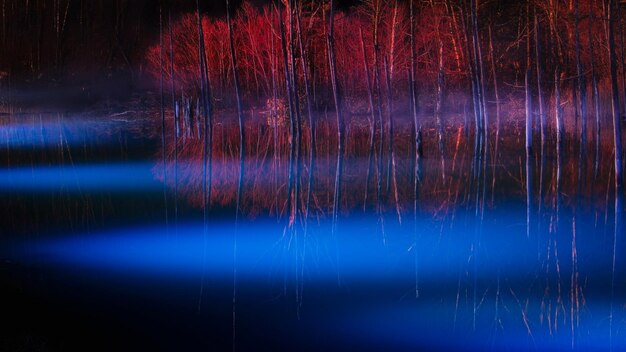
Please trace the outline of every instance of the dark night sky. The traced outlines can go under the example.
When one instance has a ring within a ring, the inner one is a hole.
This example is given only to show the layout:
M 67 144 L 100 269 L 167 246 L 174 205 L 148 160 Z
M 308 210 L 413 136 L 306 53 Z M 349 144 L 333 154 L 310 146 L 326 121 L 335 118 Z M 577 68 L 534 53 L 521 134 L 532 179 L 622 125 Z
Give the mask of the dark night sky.
M 200 5 L 203 12 L 207 14 L 218 16 L 224 15 L 225 11 L 225 0 L 201 0 Z M 195 0 L 187 0 L 183 1 L 177 0 L 169 0 L 167 6 L 171 6 L 177 10 L 182 12 L 187 11 L 195 11 Z M 335 1 L 339 9 L 347 9 L 352 6 L 357 5 L 362 1 L 360 0 L 337 0 Z M 256 5 L 261 6 L 272 2 L 274 0 L 248 0 Z M 237 7 L 245 0 L 229 0 L 233 8 Z M 154 8 L 158 10 L 158 1 L 148 0 L 147 4 L 154 4 Z
M 60 2 L 67 5 L 66 19 L 62 41 L 55 34 L 54 17 L 63 18 L 63 6 L 56 15 L 53 0 L 30 1 L 28 6 L 24 6 L 24 0 L 6 0 L 6 13 L 2 15 L 7 21 L 0 26 L 0 74 L 8 72 L 14 85 L 40 85 L 47 86 L 50 82 L 93 81 L 109 76 L 132 77 L 144 62 L 143 55 L 148 48 L 158 42 L 160 9 L 163 8 L 163 21 L 167 24 L 170 13 L 174 22 L 180 15 L 196 12 L 196 0 L 91 0 Z M 226 0 L 199 0 L 202 14 L 217 17 L 225 16 Z M 348 10 L 363 0 L 335 0 L 338 10 Z M 248 0 L 258 7 L 283 0 Z M 244 0 L 229 0 L 234 13 Z

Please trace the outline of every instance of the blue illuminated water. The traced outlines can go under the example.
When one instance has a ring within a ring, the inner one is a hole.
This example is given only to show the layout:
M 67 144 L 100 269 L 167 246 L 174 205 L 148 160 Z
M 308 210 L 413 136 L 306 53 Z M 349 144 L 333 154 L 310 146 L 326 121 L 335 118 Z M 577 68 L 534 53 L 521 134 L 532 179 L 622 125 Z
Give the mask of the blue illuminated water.
M 611 184 L 610 151 L 603 151 L 605 165 L 594 181 L 589 163 L 582 181 L 577 180 L 578 165 L 571 156 L 562 162 L 562 179 L 556 180 L 556 158 L 548 152 L 543 164 L 538 154 L 531 161 L 535 190 L 528 209 L 524 187 L 523 156 L 514 144 L 505 145 L 499 155 L 483 168 L 479 178 L 472 179 L 472 144 L 466 140 L 449 146 L 447 182 L 442 184 L 437 153 L 427 148 L 424 187 L 421 191 L 418 215 L 412 213 L 410 178 L 406 174 L 407 159 L 398 151 L 400 220 L 397 215 L 392 189 L 378 211 L 372 182 L 369 202 L 363 210 L 364 155 L 353 155 L 347 161 L 344 208 L 334 231 L 326 208 L 334 158 L 321 152 L 314 210 L 306 223 L 302 211 L 291 227 L 285 214 L 277 216 L 284 184 L 286 160 L 278 167 L 274 158 L 249 155 L 246 212 L 235 224 L 231 199 L 236 177 L 236 152 L 229 159 L 216 152 L 213 201 L 206 223 L 200 207 L 202 164 L 196 154 L 202 141 L 189 137 L 176 162 L 167 146 L 167 223 L 165 219 L 161 149 L 157 133 L 143 126 L 146 121 L 107 123 L 83 119 L 78 123 L 56 117 L 3 126 L 7 143 L 0 153 L 7 166 L 0 170 L 0 192 L 6 200 L 2 208 L 6 222 L 0 249 L 2 281 L 9 288 L 1 306 L 13 328 L 0 344 L 14 349 L 43 344 L 52 350 L 232 350 L 233 340 L 238 350 L 591 350 L 626 349 L 626 304 L 621 224 L 624 212 L 615 212 L 615 192 Z M 179 192 L 175 211 L 173 191 Z M 557 208 L 556 185 L 560 191 Z

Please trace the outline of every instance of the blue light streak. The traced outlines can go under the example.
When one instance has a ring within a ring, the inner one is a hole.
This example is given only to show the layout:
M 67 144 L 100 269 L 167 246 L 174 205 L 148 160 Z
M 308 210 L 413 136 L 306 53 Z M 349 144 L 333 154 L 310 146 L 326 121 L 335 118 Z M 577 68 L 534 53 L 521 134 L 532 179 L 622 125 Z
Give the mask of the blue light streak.
M 319 312 L 313 324 L 319 333 L 331 335 L 342 343 L 353 340 L 364 346 L 383 346 L 406 350 L 422 349 L 485 350 L 569 349 L 572 343 L 572 334 L 564 327 L 552 334 L 540 319 L 543 289 L 533 290 L 528 282 L 544 282 L 542 263 L 529 254 L 536 250 L 536 243 L 528 243 L 523 226 L 502 227 L 501 223 L 485 225 L 481 245 L 477 252 L 480 257 L 476 272 L 470 263 L 473 243 L 471 226 L 447 231 L 445 239 L 438 237 L 431 220 L 421 219 L 422 238 L 415 246 L 411 235 L 398 228 L 388 228 L 386 245 L 377 231 L 376 220 L 366 216 L 342 220 L 340 235 L 331 237 L 328 223 L 313 224 L 307 239 L 299 230 L 293 234 L 275 221 L 241 222 L 238 232 L 237 272 L 241 284 L 258 285 L 296 279 L 296 270 L 303 270 L 300 279 L 306 281 L 306 287 L 328 287 L 340 285 L 380 289 L 388 286 L 405 288 L 406 294 L 395 301 L 369 299 L 359 303 L 360 293 L 355 291 L 353 300 Z M 203 273 L 214 282 L 232 283 L 234 224 L 215 221 L 209 223 L 205 239 L 202 223 L 179 224 L 176 236 L 159 226 L 141 226 L 80 235 L 21 242 L 12 247 L 14 260 L 67 269 L 84 271 L 89 276 L 104 272 L 109 276 L 175 282 L 179 280 L 198 280 Z M 608 319 L 610 300 L 606 295 L 587 293 L 574 334 L 576 346 L 595 349 L 626 348 L 626 336 L 616 327 L 611 343 L 608 338 Z M 416 248 L 419 248 L 419 280 L 424 293 L 421 299 L 412 298 Z M 472 328 L 471 288 L 478 284 L 477 329 Z M 592 260 L 579 263 L 582 273 L 601 273 L 607 269 Z M 626 318 L 621 309 L 616 311 L 613 318 L 618 327 Z M 516 219 L 503 217 L 500 222 L 514 224 Z M 564 307 L 568 308 L 568 295 L 564 293 Z M 498 309 L 495 302 L 498 291 Z
M 41 118 L 29 115 L 13 117 L 9 123 L 0 125 L 0 136 L 2 140 L 0 144 L 12 149 L 40 148 L 47 148 L 63 146 L 75 146 L 80 147 L 86 144 L 112 144 L 119 143 L 119 135 L 123 128 L 128 128 L 128 122 L 111 120 L 95 121 L 84 120 L 79 117 L 65 118 L 59 118 L 47 115 Z
M 163 186 L 155 180 L 149 163 L 114 163 L 110 164 L 87 164 L 71 165 L 24 167 L 16 167 L 9 169 L 0 169 L 0 192 L 53 192 L 57 191 L 74 192 L 98 192 L 102 191 L 125 192 L 132 192 L 156 190 Z

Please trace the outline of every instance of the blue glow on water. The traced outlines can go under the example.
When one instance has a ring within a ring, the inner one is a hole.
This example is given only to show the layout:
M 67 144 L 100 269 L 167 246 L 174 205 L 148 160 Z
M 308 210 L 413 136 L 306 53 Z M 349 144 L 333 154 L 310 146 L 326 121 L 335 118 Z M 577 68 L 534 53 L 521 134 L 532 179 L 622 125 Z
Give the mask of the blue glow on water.
M 407 236 L 401 228 L 387 234 L 388 238 L 384 243 L 372 218 L 350 219 L 341 223 L 341 235 L 331 237 L 329 224 L 314 225 L 305 239 L 301 230 L 294 233 L 285 232 L 283 226 L 271 221 L 258 221 L 240 224 L 237 233 L 237 267 L 240 272 L 251 277 L 259 277 L 276 272 L 283 272 L 295 265 L 303 265 L 310 279 L 336 280 L 338 274 L 345 278 L 364 280 L 392 280 L 413 275 L 417 255 L 421 280 L 439 281 L 457 277 L 460 270 L 469 272 L 474 271 L 477 278 L 492 279 L 500 272 L 506 273 L 509 280 L 535 275 L 541 264 L 535 255 L 528 254 L 537 248 L 525 238 L 521 227 L 506 237 L 491 229 L 491 236 L 484 235 L 483 244 L 476 251 L 478 262 L 476 269 L 470 264 L 473 254 L 472 231 L 457 230 L 445 240 L 424 236 L 415 244 L 413 236 Z M 209 225 L 205 238 L 202 223 L 179 224 L 175 230 L 159 226 L 128 228 L 106 232 L 28 242 L 22 245 L 31 260 L 49 260 L 61 264 L 81 265 L 104 270 L 149 273 L 156 275 L 197 275 L 202 269 L 203 248 L 206 248 L 204 267 L 217 275 L 230 273 L 233 265 L 234 224 L 216 222 Z M 593 271 L 602 269 L 599 263 L 591 261 L 579 264 L 580 270 Z M 108 177 L 110 184 L 116 183 L 115 177 Z M 127 173 L 123 169 L 119 169 L 120 178 Z M 427 221 L 423 221 L 425 231 L 429 231 Z M 92 186 L 101 185 L 94 180 Z
M 473 327 L 472 316 L 461 308 L 456 308 L 455 302 L 429 301 L 405 301 L 392 304 L 373 304 L 363 307 L 352 308 L 349 314 L 342 313 L 333 315 L 333 329 L 340 331 L 342 335 L 358 339 L 365 345 L 375 346 L 379 344 L 401 350 L 420 350 L 425 349 L 461 351 L 492 350 L 498 351 L 557 350 L 624 350 L 626 346 L 626 335 L 621 327 L 626 316 L 620 309 L 614 316 L 617 327 L 610 338 L 608 316 L 610 301 L 605 299 L 590 302 L 584 313 L 584 318 L 577 323 L 573 332 L 567 327 L 551 332 L 546 327 L 547 323 L 535 320 L 524 323 L 523 314 L 535 308 L 536 302 L 531 302 L 529 306 L 519 306 L 512 296 L 505 293 L 500 297 L 498 314 L 493 301 L 481 306 L 477 314 L 477 324 Z
M 481 246 L 474 251 L 474 226 L 465 226 L 447 231 L 444 238 L 439 237 L 433 222 L 426 219 L 420 220 L 421 237 L 416 244 L 412 233 L 405 228 L 388 228 L 384 243 L 375 218 L 354 216 L 339 223 L 341 232 L 332 237 L 327 223 L 312 224 L 306 240 L 300 230 L 292 234 L 274 221 L 241 222 L 237 231 L 237 271 L 240 284 L 262 287 L 270 282 L 304 280 L 307 288 L 357 287 L 348 299 L 337 297 L 338 301 L 312 307 L 318 316 L 304 324 L 311 334 L 321 334 L 348 346 L 358 340 L 357 347 L 409 350 L 421 349 L 452 350 L 484 350 L 571 349 L 572 343 L 578 348 L 603 349 L 626 349 L 626 337 L 622 328 L 626 319 L 623 308 L 618 305 L 613 313 L 613 334 L 609 339 L 609 320 L 611 300 L 608 290 L 585 293 L 573 333 L 567 324 L 559 323 L 559 329 L 550 331 L 548 322 L 539 320 L 547 306 L 541 282 L 554 278 L 537 258 L 537 245 L 525 237 L 525 228 L 513 217 L 499 217 L 496 224 L 487 224 L 481 233 Z M 176 231 L 159 226 L 144 226 L 18 243 L 12 249 L 16 260 L 74 271 L 91 276 L 107 273 L 107 277 L 129 277 L 137 281 L 175 282 L 179 280 L 198 280 L 202 275 L 225 285 L 232 284 L 235 226 L 227 222 L 210 222 L 205 238 L 202 223 L 178 224 Z M 581 260 L 579 271 L 582 277 L 594 280 L 594 272 L 609 278 L 608 268 L 596 260 Z M 563 286 L 561 320 L 569 318 L 567 254 L 562 255 Z M 388 287 L 405 291 L 391 301 L 376 295 Z M 414 298 L 414 286 L 416 254 L 418 258 L 421 298 Z M 477 265 L 472 262 L 474 254 L 479 257 Z M 474 310 L 473 287 L 477 287 Z
M 82 266 L 129 273 L 149 273 L 157 275 L 198 275 L 202 270 L 204 241 L 202 224 L 188 224 L 178 226 L 176 238 L 168 235 L 163 227 L 153 227 L 126 229 L 94 235 L 87 235 L 48 240 L 26 245 L 34 260 L 49 260 L 54 263 Z M 350 237 L 337 240 L 330 238 L 326 232 L 318 237 L 307 241 L 308 258 L 305 263 L 314 277 L 335 280 L 339 269 L 342 274 L 357 278 L 387 277 L 399 273 L 397 265 L 407 253 L 387 253 L 381 242 Z M 237 267 L 241 274 L 253 277 L 262 277 L 273 272 L 281 272 L 294 263 L 296 240 L 289 235 L 283 236 L 282 231 L 276 224 L 262 223 L 239 228 L 237 236 Z M 223 275 L 231 272 L 233 264 L 234 226 L 230 225 L 214 225 L 209 228 L 206 239 L 205 267 L 212 273 Z M 438 261 L 423 264 L 434 275 Z
M 0 191 L 7 192 L 23 192 L 27 191 L 44 192 L 64 191 L 69 192 L 100 191 L 117 191 L 122 192 L 147 191 L 159 188 L 159 183 L 155 181 L 149 163 L 118 163 L 116 164 L 86 164 L 55 166 L 17 167 L 9 169 L 0 169 Z
M 20 116 L 12 119 L 9 124 L 0 125 L 0 136 L 4 145 L 14 149 L 37 148 L 48 148 L 62 146 L 82 146 L 86 144 L 119 143 L 119 132 L 113 132 L 125 126 L 126 122 L 117 122 L 112 120 L 98 121 L 81 120 L 75 117 L 66 119 L 48 116 L 40 118 L 36 116 Z

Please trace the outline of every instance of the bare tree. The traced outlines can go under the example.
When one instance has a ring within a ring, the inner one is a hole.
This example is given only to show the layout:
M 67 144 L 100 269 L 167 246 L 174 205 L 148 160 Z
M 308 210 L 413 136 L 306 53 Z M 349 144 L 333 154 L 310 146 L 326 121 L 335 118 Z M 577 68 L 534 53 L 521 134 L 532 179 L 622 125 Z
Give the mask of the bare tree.
M 364 64 L 363 64 L 365 72 L 366 81 L 368 96 L 368 100 L 370 113 L 370 117 L 369 121 L 370 125 L 369 152 L 368 163 L 366 176 L 365 189 L 364 202 L 363 206 L 365 212 L 369 191 L 369 182 L 371 173 L 374 151 L 374 144 L 376 128 L 376 122 L 374 107 L 374 102 L 372 88 L 372 84 L 370 76 L 370 70 L 363 34 L 361 29 L 360 33 L 361 39 L 361 44 Z
M 540 31 L 540 27 L 537 16 L 536 9 L 534 15 L 535 49 L 536 79 L 537 77 L 537 100 L 539 111 L 540 130 L 541 142 L 541 146 L 542 150 L 546 141 L 546 130 L 547 126 L 546 121 L 546 117 L 544 104 L 543 87 L 543 76 L 542 53 Z
M 579 103 L 581 105 L 576 107 L 576 109 L 580 109 L 581 122 L 580 141 L 581 155 L 585 149 L 586 151 L 587 135 L 587 120 L 586 89 L 586 83 L 584 69 L 581 57 L 581 50 L 579 24 L 579 0 L 574 0 L 575 16 L 575 27 L 574 31 L 575 35 L 575 51 L 577 75 Z
M 613 128 L 614 136 L 615 162 L 615 181 L 617 186 L 622 187 L 623 183 L 622 160 L 622 153 L 621 130 L 619 111 L 619 92 L 617 78 L 617 61 L 615 43 L 615 32 L 614 28 L 615 24 L 615 16 L 614 9 L 615 5 L 614 0 L 609 0 L 608 5 L 608 12 L 607 10 L 609 25 L 608 32 L 609 44 L 608 48 L 609 52 L 610 74 L 611 81 L 612 103 Z
M 304 83 L 309 129 L 309 136 L 310 142 L 309 151 L 308 184 L 305 211 L 305 237 L 310 212 L 310 208 L 312 195 L 312 191 L 314 183 L 314 177 L 316 149 L 316 137 L 315 128 L 316 122 L 314 117 L 310 92 L 310 86 L 308 64 L 306 46 L 303 39 L 302 27 L 301 23 L 302 5 L 300 5 L 300 9 L 297 14 L 298 41 L 301 54 L 301 64 Z
M 343 164 L 343 153 L 345 134 L 345 123 L 343 117 L 341 95 L 338 84 L 334 40 L 334 0 L 330 0 L 330 9 L 327 42 L 331 82 L 333 90 L 337 122 L 337 138 L 338 142 L 337 153 L 337 163 L 334 189 L 333 212 L 333 219 L 332 232 L 336 235 L 338 214 L 340 204 L 341 192 L 341 179 Z
M 526 158 L 526 200 L 527 216 L 526 220 L 527 234 L 528 238 L 530 235 L 530 223 L 532 196 L 532 164 L 531 160 L 532 154 L 532 108 L 530 84 L 531 74 L 531 57 L 530 42 L 531 38 L 530 33 L 530 26 L 528 26 L 527 33 L 527 59 L 525 75 L 525 81 L 526 121 L 525 136 Z M 528 24 L 530 24 L 530 15 L 528 10 Z
M 445 93 L 445 80 L 444 61 L 443 57 L 444 53 L 443 42 L 440 38 L 439 43 L 439 64 L 437 84 L 437 94 L 435 110 L 435 117 L 438 133 L 438 143 L 440 155 L 441 167 L 442 182 L 446 183 L 445 170 L 444 140 L 444 127 L 442 119 L 442 110 Z
M 279 4 L 277 7 L 278 12 L 283 62 L 284 69 L 285 85 L 287 93 L 289 112 L 290 131 L 291 137 L 289 140 L 290 149 L 289 158 L 288 181 L 287 198 L 287 211 L 291 212 L 292 208 L 292 199 L 293 185 L 295 174 L 295 167 L 296 143 L 295 138 L 296 124 L 296 105 L 299 103 L 294 99 L 292 84 L 292 77 L 289 64 L 288 47 L 285 32 L 285 26 Z
M 595 64 L 595 53 L 593 33 L 594 14 L 593 10 L 595 5 L 593 0 L 590 7 L 590 11 L 588 25 L 589 51 L 592 86 L 592 99 L 594 108 L 595 126 L 595 143 L 594 166 L 594 179 L 598 178 L 599 170 L 600 149 L 601 141 L 600 109 L 597 72 Z
M 163 191 L 164 203 L 165 221 L 166 229 L 168 226 L 168 208 L 167 185 L 167 171 L 166 148 L 166 128 L 165 119 L 164 96 L 164 78 L 163 57 L 164 53 L 163 46 L 163 24 L 162 7 L 159 7 L 159 43 L 160 79 L 159 83 L 160 95 L 160 105 L 161 127 L 162 156 L 163 170 Z
M 245 136 L 244 115 L 240 91 L 240 86 L 237 66 L 237 62 L 230 9 L 229 0 L 226 0 L 227 21 L 229 36 L 231 64 L 236 97 L 237 110 L 239 130 L 239 171 L 236 206 L 235 223 L 236 228 L 235 233 L 233 252 L 234 261 L 233 274 L 233 298 L 232 302 L 233 308 L 233 350 L 235 350 L 236 342 L 236 308 L 237 286 L 237 229 L 239 217 L 241 213 L 243 191 L 245 172 L 245 152 L 244 148 L 245 144 Z

